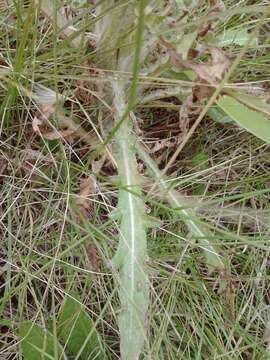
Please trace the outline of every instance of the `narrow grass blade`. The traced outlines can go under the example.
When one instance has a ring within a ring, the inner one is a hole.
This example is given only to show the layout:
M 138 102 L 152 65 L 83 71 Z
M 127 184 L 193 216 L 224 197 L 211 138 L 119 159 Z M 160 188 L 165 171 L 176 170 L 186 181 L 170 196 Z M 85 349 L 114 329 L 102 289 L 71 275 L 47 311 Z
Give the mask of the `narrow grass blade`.
M 62 348 L 59 343 L 57 348 L 55 348 L 55 340 L 52 334 L 38 325 L 34 324 L 30 321 L 25 321 L 20 325 L 19 334 L 21 341 L 21 352 L 25 360 L 54 360 L 59 359 L 63 360 L 67 359 Z
M 185 222 L 188 228 L 191 233 L 199 242 L 204 251 L 206 262 L 209 267 L 209 271 L 216 270 L 224 270 L 224 265 L 222 259 L 215 248 L 210 242 L 209 239 L 211 235 L 210 231 L 203 226 L 200 221 L 196 215 L 192 210 L 187 208 L 187 204 L 185 199 L 179 193 L 175 191 L 170 189 L 166 181 L 162 177 L 159 182 L 159 187 L 164 193 L 166 197 L 168 202 L 181 216 Z M 139 155 L 144 162 L 155 177 L 160 178 L 160 172 L 158 168 L 154 162 L 147 153 L 141 145 L 138 145 L 137 148 Z
M 231 97 L 224 94 L 216 103 L 222 108 L 222 110 L 226 113 L 239 125 L 257 137 L 263 140 L 268 143 L 270 143 L 270 119 L 268 119 L 260 112 L 252 110 L 238 101 Z
M 67 297 L 62 305 L 57 323 L 57 329 L 60 337 L 64 339 L 66 347 L 71 354 L 82 360 L 93 359 L 98 360 L 102 360 L 106 358 L 104 349 L 101 338 L 96 329 L 93 322 L 87 313 L 83 309 L 80 303 L 70 297 Z

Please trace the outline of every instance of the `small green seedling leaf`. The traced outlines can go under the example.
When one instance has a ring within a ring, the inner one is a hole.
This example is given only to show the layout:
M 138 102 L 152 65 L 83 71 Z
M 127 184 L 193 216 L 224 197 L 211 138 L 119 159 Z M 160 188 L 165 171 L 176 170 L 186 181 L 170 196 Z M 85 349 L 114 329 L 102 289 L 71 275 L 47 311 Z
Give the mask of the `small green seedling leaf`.
M 261 113 L 257 111 L 254 111 L 239 102 L 233 98 L 229 96 L 225 95 L 220 98 L 217 103 L 222 109 L 225 112 L 237 123 L 242 127 L 257 137 L 263 140 L 268 143 L 270 143 L 270 120 Z
M 94 323 L 82 307 L 80 303 L 71 297 L 67 297 L 62 305 L 57 323 L 57 331 L 60 337 L 64 339 L 66 347 L 71 354 L 76 355 L 76 358 L 83 360 L 89 360 L 87 359 L 95 360 L 105 360 L 105 353 L 100 336 L 95 328 Z
M 67 359 L 63 349 L 51 333 L 41 327 L 41 326 L 34 324 L 30 321 L 26 321 L 21 324 L 19 331 L 19 335 L 21 339 L 21 352 L 25 360 L 55 360 L 59 359 L 63 360 Z

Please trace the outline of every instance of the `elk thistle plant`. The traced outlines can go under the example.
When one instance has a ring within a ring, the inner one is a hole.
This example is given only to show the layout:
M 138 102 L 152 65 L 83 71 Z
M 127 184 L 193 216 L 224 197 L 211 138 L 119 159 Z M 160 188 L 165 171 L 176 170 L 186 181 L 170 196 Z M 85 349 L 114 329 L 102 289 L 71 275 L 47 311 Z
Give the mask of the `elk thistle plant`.
M 143 0 L 139 2 L 130 2 L 123 4 L 112 1 L 101 4 L 98 8 L 97 19 L 100 15 L 101 20 L 96 22 L 95 33 L 97 39 L 96 50 L 98 63 L 103 65 L 104 69 L 112 70 L 116 73 L 110 84 L 110 91 L 107 95 L 107 101 L 113 103 L 115 125 L 111 133 L 115 135 L 115 152 L 120 185 L 118 197 L 119 239 L 119 247 L 113 261 L 113 267 L 120 271 L 116 278 L 121 304 L 119 319 L 121 357 L 125 360 L 133 360 L 138 359 L 143 350 L 143 346 L 147 344 L 147 311 L 149 303 L 149 281 L 146 267 L 147 255 L 146 229 L 148 224 L 144 201 L 142 201 L 136 153 L 136 139 L 133 133 L 133 108 L 137 101 L 137 95 L 142 98 L 146 87 L 137 85 L 140 68 L 146 75 L 157 74 L 168 60 L 162 57 L 156 61 L 155 68 L 147 62 L 148 58 L 157 47 L 159 43 L 159 36 L 153 32 L 155 26 L 166 26 L 166 15 L 173 11 L 171 3 L 166 7 L 161 1 L 147 2 Z M 191 220 L 191 215 L 188 211 L 182 210 L 186 217 L 189 229 L 196 237 L 200 237 L 209 265 L 213 265 L 212 269 L 223 269 L 223 263 L 213 246 L 209 245 L 206 234 L 196 222 Z M 176 198 L 170 190 L 168 194 L 169 200 L 174 207 L 184 206 Z M 155 175 L 157 171 L 150 159 L 140 150 L 143 159 Z M 97 54 L 102 53 L 102 49 L 106 49 L 106 59 Z M 164 190 L 165 181 L 161 181 L 161 186 Z M 159 98 L 164 97 L 164 92 L 159 94 Z M 107 9 L 113 9 L 110 13 Z M 161 9 L 161 14 L 157 11 Z

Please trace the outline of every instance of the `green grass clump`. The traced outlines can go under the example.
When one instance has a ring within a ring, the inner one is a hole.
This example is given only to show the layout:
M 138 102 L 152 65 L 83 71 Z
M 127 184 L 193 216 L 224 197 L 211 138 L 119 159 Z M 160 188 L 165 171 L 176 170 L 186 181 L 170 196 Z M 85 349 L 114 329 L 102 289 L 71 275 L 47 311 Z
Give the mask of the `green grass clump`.
M 0 236 L 1 240 L 0 305 L 0 359 L 152 359 L 268 359 L 270 350 L 269 331 L 269 132 L 269 2 L 203 1 L 109 1 L 96 2 L 80 1 L 0 1 Z

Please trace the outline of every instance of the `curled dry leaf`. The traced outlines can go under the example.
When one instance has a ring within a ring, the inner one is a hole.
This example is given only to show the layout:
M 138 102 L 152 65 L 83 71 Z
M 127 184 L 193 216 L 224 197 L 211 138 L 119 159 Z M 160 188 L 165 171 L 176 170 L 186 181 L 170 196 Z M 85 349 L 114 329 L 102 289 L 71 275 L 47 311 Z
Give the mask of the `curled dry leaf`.
M 179 113 L 179 127 L 181 131 L 181 135 L 184 136 L 182 135 L 186 136 L 188 132 L 189 128 L 189 116 L 192 110 L 193 102 L 193 96 L 191 95 L 192 96 L 188 96 L 180 108 Z
M 214 92 L 214 88 L 211 86 L 195 85 L 192 89 L 193 102 L 199 102 L 205 99 L 211 97 Z
M 211 30 L 212 26 L 213 25 L 209 22 L 206 26 L 199 31 L 197 35 L 197 39 L 205 37 L 210 30 Z
M 89 133 L 86 131 L 79 125 L 74 122 L 72 118 L 65 116 L 62 105 L 64 100 L 62 95 L 50 89 L 40 85 L 36 85 L 33 97 L 39 105 L 39 109 L 36 113 L 32 123 L 33 130 L 43 137 L 49 140 L 61 139 L 65 139 L 70 142 L 73 142 L 76 137 L 89 144 L 93 148 L 100 144 L 100 140 L 95 133 Z M 50 117 L 54 114 L 56 114 L 58 121 L 59 129 L 51 129 L 49 121 Z
M 34 132 L 38 132 L 39 134 L 40 130 L 40 126 L 44 125 L 43 124 L 43 121 L 42 121 L 35 116 L 32 122 L 32 127 Z
M 33 130 L 48 140 L 60 139 L 65 139 L 70 142 L 73 142 L 75 138 L 78 138 L 91 146 L 91 150 L 95 148 L 102 142 L 102 137 L 92 131 L 91 133 L 85 130 L 70 117 L 65 116 L 63 105 L 65 97 L 53 90 L 39 84 L 35 84 L 34 90 L 31 97 L 36 102 L 39 104 L 39 109 L 36 113 L 33 120 L 32 125 Z M 55 113 L 58 121 L 59 129 L 52 129 L 49 119 Z
M 20 164 L 19 169 L 21 173 L 21 174 L 29 176 L 31 173 L 31 177 L 39 174 L 39 166 L 43 166 L 43 165 L 47 166 L 53 163 L 56 167 L 55 159 L 50 155 L 45 155 L 41 152 L 37 150 L 34 150 L 30 148 L 25 148 L 27 149 L 22 150 L 20 154 Z
M 73 120 L 66 117 L 60 109 L 57 109 L 57 99 L 58 97 L 56 93 L 50 89 L 46 88 L 39 88 L 36 95 L 41 108 L 36 112 L 36 113 L 32 123 L 33 132 L 37 132 L 41 136 L 49 140 L 53 140 L 57 139 L 64 138 L 68 140 L 73 141 L 73 135 L 80 127 L 73 122 Z M 60 127 L 65 128 L 60 130 L 54 129 L 52 131 L 49 125 L 49 120 L 51 116 L 57 112 L 57 115 Z M 61 98 L 60 94 L 58 98 Z
M 40 109 L 36 113 L 34 118 L 32 122 L 32 127 L 34 132 L 36 132 L 43 137 L 49 140 L 53 140 L 61 138 L 66 138 L 71 136 L 75 132 L 75 128 L 69 124 L 64 122 L 65 116 L 58 111 L 57 115 L 59 116 L 60 124 L 67 129 L 58 131 L 57 129 L 51 130 L 49 127 L 49 119 L 57 110 L 57 94 L 53 90 L 43 87 L 39 86 L 36 90 L 36 94 L 37 100 L 40 105 Z
M 35 132 L 36 132 L 41 136 L 48 140 L 54 140 L 62 138 L 68 139 L 68 140 L 72 141 L 73 139 L 72 135 L 74 135 L 75 131 L 77 130 L 73 128 L 69 128 L 64 130 L 52 130 L 54 131 L 49 130 L 44 120 L 42 120 L 35 116 L 32 122 L 32 127 L 34 131 Z
M 89 176 L 89 177 L 82 179 L 80 185 L 80 191 L 78 195 L 77 194 L 76 204 L 77 206 L 86 212 L 89 212 L 91 209 L 91 202 L 89 198 L 90 195 L 97 194 L 97 184 L 95 179 L 94 176 Z
M 32 148 L 26 148 L 21 151 L 21 155 L 20 157 L 21 161 L 37 161 L 48 164 L 49 163 L 53 162 L 53 158 L 51 156 L 47 155 L 43 155 L 41 151 L 30 149 Z
M 74 130 L 70 129 L 66 129 L 68 130 L 56 131 L 47 132 L 43 133 L 43 137 L 44 137 L 49 140 L 54 140 L 62 138 L 68 138 L 70 142 L 71 141 L 73 140 L 72 135 L 74 134 Z
M 229 67 L 231 63 L 231 61 L 224 51 L 216 47 L 208 47 L 212 60 L 206 63 L 199 63 L 194 61 L 188 60 L 184 60 L 177 52 L 173 46 L 169 43 L 161 39 L 161 43 L 166 47 L 170 56 L 172 64 L 177 68 L 184 69 L 190 69 L 194 71 L 198 76 L 202 80 L 211 85 L 216 86 L 217 84 L 222 78 L 224 74 Z
M 224 74 L 230 65 L 231 61 L 229 59 L 222 50 L 215 47 L 209 48 L 212 58 L 210 62 L 202 64 L 191 61 L 185 61 L 179 58 L 179 56 L 171 51 L 172 59 L 174 65 L 180 66 L 185 68 L 193 70 L 198 76 L 202 80 L 206 81 L 208 84 L 215 85 L 221 80 Z
M 157 152 L 165 148 L 169 148 L 175 146 L 176 142 L 174 138 L 173 140 L 167 139 L 164 139 L 157 141 L 154 146 L 154 147 L 148 152 L 152 154 Z
M 99 255 L 98 250 L 96 246 L 93 241 L 89 239 L 90 240 L 86 240 L 85 245 L 85 249 L 87 254 L 88 262 L 89 271 L 100 272 L 101 266 L 101 260 Z
M 96 180 L 94 176 L 90 176 L 82 179 L 80 183 L 80 190 L 75 202 L 76 204 L 86 217 L 92 209 L 91 199 L 90 201 L 89 197 L 91 195 L 97 194 L 98 190 Z M 90 271 L 100 272 L 101 264 L 101 260 L 99 255 L 98 250 L 95 244 L 91 239 L 87 239 L 84 244 L 85 250 L 87 255 L 88 261 L 86 264 Z M 80 221 L 79 217 L 75 220 L 79 223 Z

